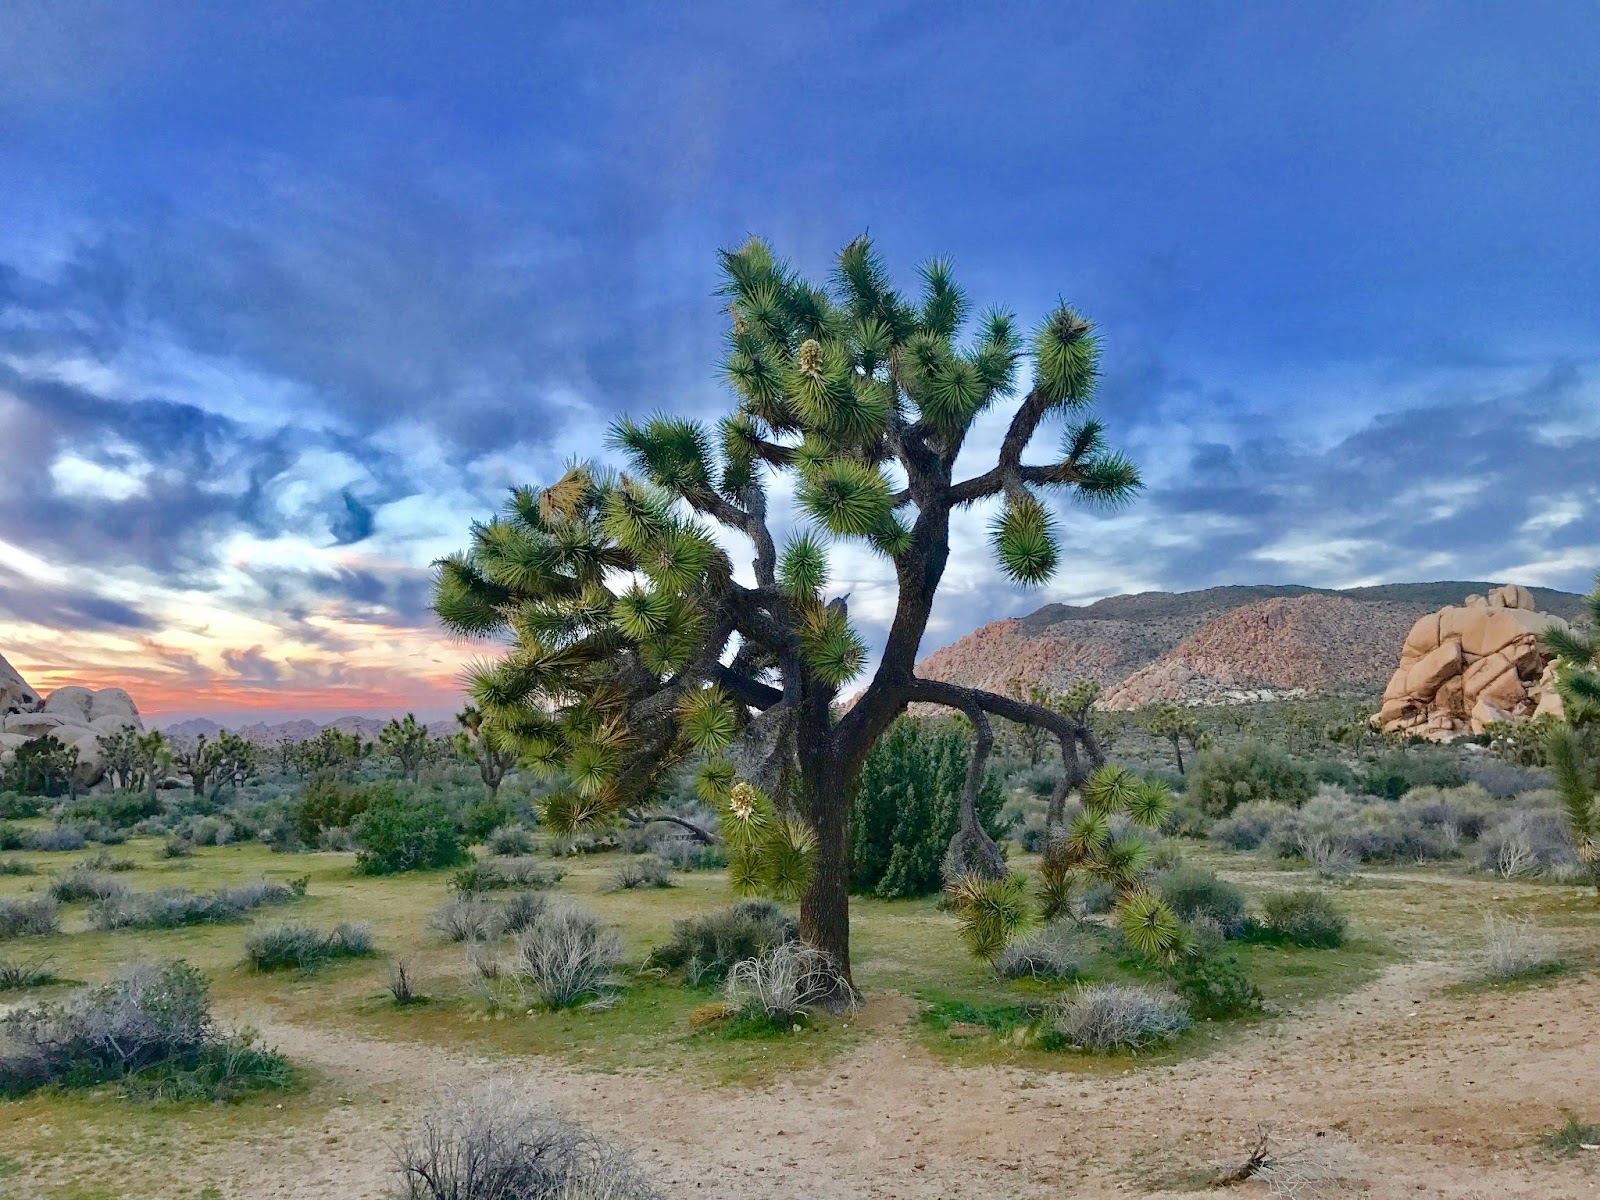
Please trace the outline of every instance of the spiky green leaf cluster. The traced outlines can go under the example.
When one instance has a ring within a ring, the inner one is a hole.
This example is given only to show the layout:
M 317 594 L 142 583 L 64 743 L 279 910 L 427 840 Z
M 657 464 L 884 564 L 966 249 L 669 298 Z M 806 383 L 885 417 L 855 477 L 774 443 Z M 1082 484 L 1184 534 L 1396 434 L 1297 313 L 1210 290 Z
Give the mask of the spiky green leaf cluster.
M 992 964 L 1009 942 L 1031 920 L 1027 878 L 1020 874 L 1011 874 L 999 879 L 988 879 L 975 875 L 962 875 L 947 886 L 946 898 L 957 919 L 961 938 L 974 956 Z
M 702 790 L 702 796 L 709 794 L 719 814 L 721 836 L 729 855 L 728 876 L 734 891 L 744 895 L 763 895 L 786 901 L 797 901 L 808 886 L 816 868 L 818 844 L 814 829 L 793 813 L 780 813 L 766 793 L 748 783 L 738 782 L 720 792 L 713 783 Z M 731 770 L 717 773 L 720 778 L 732 778 Z M 703 782 L 709 778 L 702 772 Z
M 1600 891 L 1600 575 L 1596 577 L 1594 590 L 1585 600 L 1590 627 L 1587 633 L 1571 628 L 1552 628 L 1543 637 L 1547 649 L 1557 656 L 1557 687 L 1562 703 L 1566 724 L 1551 730 L 1545 749 L 1546 760 L 1556 786 L 1571 840 L 1599 895 Z

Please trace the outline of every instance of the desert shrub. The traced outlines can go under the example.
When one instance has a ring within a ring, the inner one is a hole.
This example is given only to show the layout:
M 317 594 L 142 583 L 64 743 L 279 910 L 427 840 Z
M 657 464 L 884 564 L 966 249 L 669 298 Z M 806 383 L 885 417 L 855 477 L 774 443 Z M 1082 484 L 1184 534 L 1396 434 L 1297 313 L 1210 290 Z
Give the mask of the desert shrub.
M 0 820 L 8 820 L 32 818 L 41 815 L 45 807 L 45 801 L 42 797 L 6 790 L 0 790 Z
M 875 743 L 864 764 L 851 819 L 852 859 L 851 889 L 887 898 L 932 895 L 943 887 L 942 861 L 959 824 L 959 804 L 969 757 L 968 737 L 952 724 L 902 717 Z M 999 815 L 1005 799 L 998 775 L 992 772 L 986 778 L 978 800 L 979 818 L 990 835 L 998 840 L 1007 836 Z
M 48 829 L 32 831 L 24 835 L 23 847 L 34 851 L 49 852 L 71 852 L 83 849 L 89 842 L 85 830 L 78 827 L 66 825 L 57 825 Z
M 282 1056 L 255 1046 L 249 1034 L 228 1036 L 211 1018 L 208 989 L 202 974 L 184 961 L 132 968 L 110 983 L 83 989 L 64 1001 L 11 1012 L 0 1020 L 10 1050 L 0 1056 L 0 1090 L 16 1096 L 46 1085 L 81 1087 L 119 1080 L 134 1093 L 185 1099 L 228 1099 L 255 1089 L 287 1086 L 291 1072 Z
M 300 791 L 291 804 L 293 832 L 300 843 L 316 845 L 322 831 L 333 828 L 348 828 L 372 803 L 375 793 L 374 789 L 352 785 L 330 777 L 321 776 L 311 779 Z
M 16 825 L 7 823 L 0 823 L 0 851 L 15 851 L 29 848 L 29 837 L 28 833 Z
M 194 845 L 187 839 L 177 834 L 173 834 L 164 840 L 160 853 L 161 857 L 165 859 L 175 859 L 191 857 L 194 853 Z
M 659 838 L 652 843 L 653 852 L 668 863 L 674 871 L 686 872 L 724 869 L 728 864 L 728 854 L 725 846 L 721 844 L 707 844 L 685 837 Z
M 520 856 L 530 854 L 534 847 L 533 834 L 520 824 L 507 823 L 500 825 L 491 831 L 483 840 L 486 849 L 494 856 Z
M 99 930 L 173 928 L 196 924 L 223 923 L 242 920 L 247 913 L 261 907 L 286 904 L 305 894 L 304 881 L 286 885 L 262 880 L 209 893 L 198 893 L 179 888 L 148 892 L 131 892 L 101 900 L 92 905 L 90 915 L 92 925 Z
M 1480 787 L 1492 797 L 1504 799 L 1523 793 L 1552 787 L 1552 777 L 1547 770 L 1519 766 L 1480 756 L 1475 756 L 1464 761 L 1463 769 L 1470 782 Z
M 402 1008 L 418 1002 L 424 998 L 415 990 L 415 983 L 407 963 L 402 959 L 397 959 L 392 963 L 387 988 L 395 1004 Z
M 1192 1016 L 1203 1019 L 1227 1019 L 1259 1012 L 1264 1008 L 1264 995 L 1251 980 L 1237 956 L 1225 950 L 1202 946 L 1198 952 L 1181 955 L 1166 968 L 1174 991 Z
M 350 828 L 334 826 L 319 831 L 315 845 L 317 850 L 325 852 L 350 852 L 357 848 L 354 832 Z
M 1247 742 L 1235 747 L 1204 751 L 1189 774 L 1187 792 L 1190 799 L 1208 814 L 1217 817 L 1226 817 L 1240 806 L 1254 801 L 1269 800 L 1296 806 L 1312 796 L 1315 786 L 1311 773 L 1302 763 L 1276 747 L 1256 742 Z
M 529 857 L 513 858 L 475 860 L 459 868 L 452 876 L 451 886 L 459 892 L 479 892 L 513 889 L 529 890 L 552 887 L 565 876 L 561 869 L 544 865 Z
M 534 1108 L 525 1098 L 502 1083 L 433 1104 L 423 1116 L 420 1132 L 402 1143 L 397 1155 L 397 1200 L 660 1200 L 661 1194 L 620 1149 L 565 1119 Z
M 0 939 L 28 936 L 49 936 L 60 932 L 59 903 L 50 895 L 30 898 L 0 897 Z
M 1562 960 L 1558 944 L 1554 938 L 1538 929 L 1531 921 L 1521 920 L 1486 913 L 1484 921 L 1485 960 L 1484 973 L 1490 980 L 1507 981 L 1551 973 L 1559 968 Z
M 1115 887 L 1105 880 L 1091 879 L 1077 894 L 1075 907 L 1078 912 L 1088 915 L 1102 915 L 1108 913 L 1115 907 L 1118 897 Z
M 1186 923 L 1203 919 L 1213 924 L 1226 937 L 1236 936 L 1245 924 L 1245 895 L 1239 888 L 1221 879 L 1211 872 L 1189 865 L 1181 865 L 1161 875 L 1156 882 L 1156 888 L 1174 914 Z
M 1600 1123 L 1585 1122 L 1573 1111 L 1564 1111 L 1565 1124 L 1554 1132 L 1541 1136 L 1540 1141 L 1545 1149 L 1560 1157 L 1570 1157 L 1592 1151 L 1595 1145 L 1600 1144 Z
M 1369 765 L 1363 776 L 1362 784 L 1364 792 L 1394 800 L 1413 789 L 1425 786 L 1451 788 L 1461 786 L 1469 781 L 1458 758 L 1449 751 L 1425 749 L 1390 752 Z
M 653 854 L 641 854 L 624 859 L 614 870 L 609 885 L 611 890 L 660 889 L 673 886 L 670 863 Z
M 466 855 L 457 825 L 445 807 L 434 799 L 401 797 L 390 787 L 381 791 L 356 821 L 355 834 L 359 848 L 355 864 L 358 873 L 376 875 L 449 867 L 458 864 Z
M 1095 949 L 1092 941 L 1086 933 L 1064 922 L 1051 922 L 1010 941 L 995 959 L 993 965 L 996 974 L 1003 978 L 1030 978 L 1054 981 L 1070 981 L 1082 974 Z
M 1488 791 L 1475 782 L 1456 788 L 1444 788 L 1427 785 L 1410 790 L 1399 803 L 1399 810 L 1424 826 L 1453 832 L 1454 836 L 1462 840 L 1476 840 L 1502 810 Z
M 482 940 L 499 933 L 497 906 L 475 893 L 465 892 L 448 900 L 435 911 L 429 921 L 430 927 L 452 941 L 458 942 Z
M 484 794 L 467 807 L 462 817 L 462 826 L 468 844 L 484 843 L 497 830 L 509 827 L 514 815 L 508 798 Z M 526 853 L 527 849 L 522 849 L 499 853 Z
M 1027 853 L 1041 853 L 1049 836 L 1044 812 L 1027 813 L 1020 824 L 1013 827 L 1017 841 L 1022 850 Z
M 113 856 L 108 849 L 103 848 L 94 854 L 80 861 L 76 866 L 86 870 L 120 873 L 130 872 L 139 869 L 139 864 L 131 858 Z
M 498 933 L 516 936 L 529 928 L 542 916 L 549 904 L 549 897 L 543 892 L 518 892 L 507 898 L 498 908 L 495 914 L 495 928 Z
M 652 951 L 649 962 L 669 970 L 683 970 L 691 983 L 721 981 L 736 962 L 759 957 L 776 946 L 798 938 L 798 924 L 770 900 L 750 899 L 697 916 L 674 920 L 670 941 Z
M 615 933 L 603 927 L 596 914 L 569 902 L 551 903 L 517 937 L 515 969 L 520 981 L 531 988 L 547 1008 L 569 1008 L 581 1002 L 605 997 L 615 985 L 613 972 L 622 955 L 622 942 Z
M 1271 938 L 1309 947 L 1330 948 L 1340 946 L 1345 939 L 1348 923 L 1344 914 L 1326 892 L 1309 889 L 1298 889 L 1270 894 L 1262 900 L 1263 915 L 1262 929 Z
M 233 828 L 226 820 L 213 816 L 201 816 L 187 819 L 184 823 L 180 835 L 193 846 L 219 846 L 227 844 L 232 838 Z
M 1042 1021 L 1043 1040 L 1046 1045 L 1101 1052 L 1139 1049 L 1171 1040 L 1190 1026 L 1192 1020 L 1178 996 L 1128 984 L 1081 984 L 1050 1002 Z
M 730 1009 L 745 1016 L 763 1018 L 777 1026 L 788 1027 L 814 1008 L 848 992 L 831 958 L 824 952 L 796 941 L 780 943 L 759 956 L 735 963 L 727 975 L 725 993 Z
M 0 992 L 27 989 L 46 985 L 60 981 L 50 966 L 48 959 L 28 962 L 11 959 L 0 959 Z
M 139 823 L 161 815 L 165 809 L 161 798 L 146 791 L 110 791 L 81 797 L 67 805 L 62 811 L 64 818 L 76 824 L 94 823 L 117 829 L 127 829 Z
M 19 876 L 34 875 L 38 873 L 37 867 L 25 860 L 14 858 L 0 859 L 0 876 Z
M 1308 766 L 1313 780 L 1316 784 L 1336 787 L 1349 792 L 1358 791 L 1361 785 L 1361 779 L 1354 768 L 1340 759 L 1317 759 Z
M 50 884 L 49 894 L 60 903 L 102 900 L 126 894 L 129 890 L 125 884 L 109 875 L 100 873 L 80 865 L 55 877 Z
M 292 967 L 302 970 L 311 970 L 335 959 L 367 956 L 374 952 L 371 929 L 366 922 L 341 922 L 328 931 L 301 922 L 254 927 L 246 937 L 245 952 L 247 961 L 257 971 L 269 971 Z
M 1484 832 L 1478 843 L 1479 865 L 1506 878 L 1525 878 L 1551 874 L 1576 866 L 1578 862 L 1567 825 L 1559 811 L 1553 808 L 1525 808 L 1508 813 Z M 1524 802 L 1534 799 L 1526 796 Z

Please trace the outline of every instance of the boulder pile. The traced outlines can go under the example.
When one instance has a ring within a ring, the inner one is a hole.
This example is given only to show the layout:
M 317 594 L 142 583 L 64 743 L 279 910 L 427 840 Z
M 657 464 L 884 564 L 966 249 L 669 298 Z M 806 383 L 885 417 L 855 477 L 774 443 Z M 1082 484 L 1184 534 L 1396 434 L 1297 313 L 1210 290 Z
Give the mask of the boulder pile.
M 120 687 L 96 690 L 75 686 L 62 687 L 43 699 L 4 658 L 0 656 L 0 765 L 10 764 L 18 747 L 35 738 L 47 735 L 79 750 L 79 781 L 86 787 L 98 782 L 104 770 L 104 760 L 97 739 L 127 726 L 143 732 L 143 725 L 131 696 Z
M 1417 621 L 1405 639 L 1399 665 L 1385 690 L 1381 710 L 1371 720 L 1383 730 L 1440 741 L 1482 732 L 1489 723 L 1525 720 L 1544 713 L 1562 716 L 1561 700 L 1554 687 L 1554 666 L 1540 639 L 1545 630 L 1566 624 L 1560 617 L 1535 611 L 1533 597 L 1526 587 L 1511 585 L 1491 589 L 1487 596 L 1470 595 L 1463 606 L 1448 606 Z

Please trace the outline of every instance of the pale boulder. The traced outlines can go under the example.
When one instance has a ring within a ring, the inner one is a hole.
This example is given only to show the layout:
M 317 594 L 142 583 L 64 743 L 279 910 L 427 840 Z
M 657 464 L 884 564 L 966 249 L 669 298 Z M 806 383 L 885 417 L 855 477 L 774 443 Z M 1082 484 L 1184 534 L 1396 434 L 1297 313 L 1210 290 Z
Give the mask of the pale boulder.
M 53 691 L 44 702 L 43 711 L 58 715 L 75 724 L 86 724 L 92 719 L 93 691 L 85 687 L 68 685 Z
M 41 702 L 38 694 L 4 658 L 0 655 L 0 715 L 35 711 Z

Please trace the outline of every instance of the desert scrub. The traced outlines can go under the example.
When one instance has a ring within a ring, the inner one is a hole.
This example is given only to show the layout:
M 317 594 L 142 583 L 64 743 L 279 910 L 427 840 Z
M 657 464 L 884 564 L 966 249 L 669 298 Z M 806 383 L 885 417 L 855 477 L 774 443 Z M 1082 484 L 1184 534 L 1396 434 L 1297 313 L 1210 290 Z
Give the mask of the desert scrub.
M 1245 896 L 1241 889 L 1198 867 L 1182 864 L 1163 874 L 1156 880 L 1156 889 L 1176 916 L 1187 923 L 1201 922 L 1214 927 L 1225 937 L 1236 937 L 1245 928 Z
M 775 947 L 798 938 L 798 924 L 770 900 L 750 899 L 700 915 L 673 921 L 671 939 L 653 951 L 648 964 L 672 971 L 682 970 L 689 983 L 696 985 L 723 980 L 736 963 L 761 956 Z
M 91 905 L 90 922 L 97 930 L 174 928 L 196 924 L 223 923 L 242 920 L 246 913 L 261 907 L 286 904 L 305 895 L 305 880 L 299 880 L 287 885 L 262 880 L 208 893 L 197 893 L 184 889 L 165 889 L 154 892 L 133 892 L 109 898 Z
M 1090 934 L 1064 921 L 1055 921 L 1012 939 L 994 960 L 993 969 L 998 976 L 1011 979 L 1026 978 L 1054 981 L 1071 981 L 1083 973 L 1096 948 Z
M 1201 754 L 1188 779 L 1187 797 L 1211 816 L 1226 817 L 1242 805 L 1257 801 L 1275 801 L 1295 806 L 1311 797 L 1315 790 L 1315 781 L 1305 765 L 1282 750 L 1264 743 L 1250 742 L 1236 747 L 1207 751 Z
M 84 831 L 78 827 L 58 825 L 51 828 L 29 832 L 23 835 L 22 847 L 38 852 L 71 852 L 83 849 L 89 840 Z
M 1228 1019 L 1261 1012 L 1264 1007 L 1264 996 L 1248 975 L 1240 960 L 1232 953 L 1221 948 L 1201 945 L 1194 952 L 1180 955 L 1165 967 L 1174 991 L 1192 1016 L 1201 1019 Z
M 667 888 L 673 886 L 670 863 L 653 854 L 641 854 L 623 860 L 616 868 L 609 882 L 609 890 L 617 891 L 626 890 Z
M 1266 939 L 1284 941 L 1297 945 L 1316 948 L 1334 948 L 1344 943 L 1348 926 L 1347 918 L 1328 893 L 1309 889 L 1298 889 L 1266 895 L 1262 901 L 1263 917 L 1261 932 Z
M 788 1027 L 817 1007 L 853 995 L 826 953 L 798 942 L 784 942 L 758 957 L 736 963 L 728 974 L 724 991 L 730 1010 L 747 1017 L 761 1019 L 777 1027 Z
M 37 868 L 25 860 L 14 858 L 2 858 L 0 862 L 0 876 L 21 876 L 34 875 L 38 873 Z
M 546 1008 L 559 1009 L 607 998 L 618 984 L 613 973 L 622 956 L 622 940 L 603 925 L 593 912 L 568 901 L 549 903 L 518 936 L 513 969 L 519 983 L 529 989 Z
M 422 1117 L 420 1129 L 402 1143 L 397 1153 L 395 1200 L 660 1200 L 660 1192 L 621 1149 L 561 1117 L 534 1107 L 525 1096 L 502 1082 L 433 1102 Z
M 477 860 L 460 867 L 451 877 L 451 886 L 459 892 L 468 893 L 508 889 L 528 890 L 554 887 L 565 875 L 560 868 L 543 864 L 532 858 L 524 856 Z
M 429 921 L 430 928 L 454 942 L 480 941 L 496 936 L 500 931 L 498 920 L 499 910 L 494 903 L 474 893 L 464 892 L 448 900 L 434 912 Z
M 1565 1123 L 1560 1129 L 1541 1137 L 1540 1141 L 1545 1149 L 1560 1157 L 1569 1157 L 1584 1152 L 1592 1152 L 1600 1143 L 1600 1124 L 1584 1122 L 1575 1112 L 1565 1111 Z
M 11 959 L 0 959 L 0 992 L 26 989 L 45 985 L 59 981 L 52 968 L 48 959 L 27 962 Z
M 401 796 L 392 785 L 375 785 L 370 806 L 355 819 L 354 832 L 357 845 L 356 871 L 361 874 L 379 875 L 449 867 L 459 864 L 465 856 L 461 832 L 455 819 L 442 804 L 435 800 Z
M 534 847 L 533 834 L 522 825 L 513 823 L 502 825 L 492 830 L 484 840 L 484 845 L 491 855 L 509 857 L 529 855 Z
M 15 1097 L 48 1085 L 72 1088 L 117 1081 L 131 1094 L 178 1099 L 229 1099 L 260 1088 L 281 1088 L 291 1083 L 291 1073 L 282 1055 L 256 1046 L 250 1033 L 226 1033 L 212 1020 L 207 984 L 199 971 L 185 962 L 175 961 L 160 965 L 135 967 L 108 984 L 81 989 L 63 1002 L 12 1011 L 0 1020 L 7 1048 L 0 1056 L 0 1090 Z
M 103 901 L 127 894 L 129 890 L 127 885 L 107 874 L 92 870 L 80 865 L 58 875 L 52 879 L 48 893 L 61 904 L 80 901 Z
M 59 904 L 53 897 L 46 895 L 32 898 L 0 898 L 0 939 L 28 936 L 49 936 L 58 933 L 60 928 Z
M 1170 1041 L 1191 1026 L 1191 1019 L 1182 1001 L 1175 995 L 1129 984 L 1082 984 L 1054 999 L 1047 1008 L 1041 1023 L 1042 1043 L 1048 1048 L 1065 1048 L 1102 1052 L 1136 1050 Z
M 1491 981 L 1504 982 L 1552 974 L 1560 970 L 1562 961 L 1558 945 L 1554 938 L 1538 929 L 1532 922 L 1486 913 L 1484 919 L 1484 977 Z
M 374 953 L 371 926 L 364 922 L 341 922 L 328 931 L 303 923 L 287 923 L 253 928 L 246 937 L 245 946 L 246 959 L 256 971 L 270 971 L 288 968 L 311 970 L 336 959 L 368 956 Z

